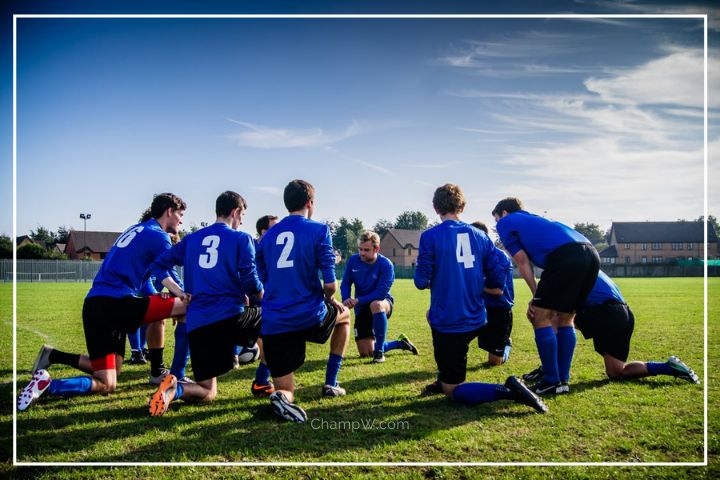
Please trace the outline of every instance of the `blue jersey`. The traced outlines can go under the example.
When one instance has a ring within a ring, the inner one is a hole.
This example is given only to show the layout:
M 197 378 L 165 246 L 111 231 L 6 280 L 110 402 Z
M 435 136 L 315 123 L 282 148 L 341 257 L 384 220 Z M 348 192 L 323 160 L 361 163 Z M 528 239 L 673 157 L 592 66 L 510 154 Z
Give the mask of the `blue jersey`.
M 320 275 L 325 283 L 335 283 L 335 258 L 329 229 L 327 225 L 308 219 L 300 215 L 289 215 L 269 229 L 261 241 L 257 256 L 258 268 L 266 290 L 261 304 L 263 311 L 262 334 L 274 334 L 302 330 L 316 326 L 321 323 L 327 312 Z
M 607 302 L 616 302 L 625 303 L 618 287 L 603 271 L 599 271 L 597 280 L 590 293 L 584 303 L 585 306 L 595 306 L 603 304 Z
M 358 307 L 365 305 L 369 305 L 372 301 L 389 299 L 393 301 L 390 290 L 394 281 L 394 269 L 391 261 L 382 255 L 378 254 L 376 261 L 371 264 L 363 262 L 358 253 L 351 256 L 347 263 L 341 286 L 341 294 L 343 301 L 351 297 L 351 286 L 355 284 L 355 297 L 358 301 Z
M 500 219 L 497 223 L 497 231 L 504 246 L 512 256 L 522 250 L 527 254 L 533 264 L 541 268 L 545 268 L 547 255 L 559 247 L 571 243 L 590 243 L 584 236 L 571 228 L 561 223 L 548 220 L 542 217 L 521 210 L 510 214 Z
M 105 258 L 95 278 L 87 297 L 106 296 L 118 298 L 132 295 L 137 296 L 141 295 L 141 289 L 147 278 L 146 273 L 148 268 L 154 259 L 172 246 L 169 236 L 160 226 L 156 220 L 152 219 L 145 222 L 134 225 L 119 236 Z
M 146 281 L 143 285 L 140 292 L 142 296 L 148 296 L 156 294 L 163 291 L 164 287 L 161 280 L 159 280 L 154 276 L 149 276 Z M 170 277 L 183 289 L 183 283 L 178 274 L 175 268 L 171 268 L 168 272 Z
M 514 294 L 513 273 L 513 269 L 511 260 L 505 252 L 499 249 L 496 249 L 496 255 L 498 256 L 498 260 L 506 273 L 505 276 L 504 286 L 502 287 L 503 293 L 502 295 L 494 295 L 483 292 L 483 295 L 486 307 L 497 308 L 511 309 L 514 304 Z
M 219 222 L 187 235 L 170 250 L 160 256 L 151 266 L 150 273 L 161 281 L 168 276 L 166 271 L 174 265 L 184 265 L 185 291 L 193 295 L 187 309 L 186 320 L 188 332 L 198 328 L 242 313 L 245 308 L 245 294 L 256 294 L 263 290 L 256 271 L 254 243 L 252 237 L 246 233 L 234 230 L 224 223 Z
M 482 292 L 484 288 L 503 288 L 507 271 L 500 262 L 494 245 L 485 233 L 461 221 L 448 220 L 422 233 L 420 243 L 414 280 L 416 287 L 420 289 L 431 288 L 431 301 L 428 319 L 432 328 L 444 333 L 457 333 L 473 331 L 481 327 L 487 322 L 485 306 Z

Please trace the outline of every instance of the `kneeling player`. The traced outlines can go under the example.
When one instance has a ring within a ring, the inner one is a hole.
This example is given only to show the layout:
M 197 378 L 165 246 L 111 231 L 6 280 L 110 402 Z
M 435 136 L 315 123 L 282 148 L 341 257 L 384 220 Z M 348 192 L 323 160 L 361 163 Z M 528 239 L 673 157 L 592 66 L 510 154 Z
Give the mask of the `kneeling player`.
M 641 378 L 649 376 L 666 375 L 683 379 L 689 382 L 699 384 L 699 378 L 691 368 L 675 356 L 670 356 L 667 362 L 647 362 L 635 361 L 626 363 L 629 354 L 631 337 L 634 329 L 634 315 L 622 296 L 618 287 L 604 272 L 600 271 L 596 282 L 582 308 L 578 310 L 574 324 L 586 339 L 593 339 L 595 350 L 603 357 L 607 376 L 614 380 Z M 541 367 L 522 377 L 529 381 L 535 380 L 543 374 Z
M 435 190 L 433 205 L 442 223 L 422 233 L 414 280 L 417 289 L 431 288 L 431 300 L 428 318 L 432 333 L 434 353 L 442 389 L 449 399 L 468 404 L 476 404 L 506 399 L 530 406 L 540 413 L 548 411 L 543 401 L 516 377 L 508 377 L 504 385 L 473 382 L 465 384 L 468 346 L 486 324 L 486 314 L 482 293 L 485 288 L 502 288 L 506 272 L 498 260 L 497 249 L 484 233 L 458 219 L 466 204 L 463 192 L 457 185 L 447 184 Z
M 384 353 L 390 350 L 399 349 L 410 351 L 417 356 L 418 350 L 402 332 L 397 341 L 386 342 L 388 320 L 393 313 L 394 300 L 390 293 L 394 278 L 394 269 L 391 261 L 379 253 L 380 238 L 376 232 L 367 231 L 362 233 L 358 241 L 358 254 L 351 256 L 347 263 L 341 286 L 341 295 L 345 306 L 349 309 L 355 308 L 355 339 L 360 357 L 368 357 L 372 355 L 374 363 L 381 363 L 385 361 Z M 351 298 L 351 286 L 355 284 L 355 298 Z
M 178 383 L 176 375 L 168 374 L 150 400 L 150 415 L 155 416 L 164 415 L 173 399 L 182 399 L 188 402 L 211 402 L 217 394 L 217 377 L 233 369 L 233 355 L 236 344 L 251 346 L 257 341 L 261 319 L 259 307 L 245 307 L 245 292 L 261 297 L 263 289 L 256 272 L 254 243 L 251 236 L 236 229 L 241 225 L 247 204 L 239 194 L 227 190 L 216 199 L 216 223 L 188 235 L 170 250 L 159 257 L 151 266 L 150 273 L 160 279 L 172 294 L 181 295 L 185 294 L 166 272 L 173 265 L 183 265 L 185 286 L 192 299 L 187 311 L 186 321 L 192 366 L 196 383 Z

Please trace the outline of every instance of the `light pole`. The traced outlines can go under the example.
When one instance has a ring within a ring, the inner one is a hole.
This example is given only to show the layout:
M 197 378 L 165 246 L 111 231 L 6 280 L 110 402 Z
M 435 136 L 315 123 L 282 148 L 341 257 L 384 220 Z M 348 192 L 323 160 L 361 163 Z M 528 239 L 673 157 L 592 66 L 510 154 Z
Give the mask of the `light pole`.
M 87 255 L 86 246 L 86 222 L 91 219 L 91 214 L 89 213 L 81 213 L 80 215 L 80 219 L 83 219 L 84 223 L 83 248 L 84 257 L 88 256 Z

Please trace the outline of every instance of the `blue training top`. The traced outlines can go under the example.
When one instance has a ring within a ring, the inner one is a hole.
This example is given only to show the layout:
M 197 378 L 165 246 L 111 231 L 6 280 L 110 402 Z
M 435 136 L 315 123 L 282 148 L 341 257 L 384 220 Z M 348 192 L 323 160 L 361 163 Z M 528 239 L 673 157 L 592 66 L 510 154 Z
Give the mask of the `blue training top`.
M 95 278 L 87 297 L 106 296 L 117 298 L 134 295 L 140 296 L 142 287 L 146 280 L 146 271 L 155 258 L 172 246 L 169 236 L 154 218 L 147 221 L 131 226 L 117 239 L 104 260 Z
M 185 291 L 191 294 L 192 298 L 187 310 L 186 322 L 188 332 L 198 328 L 242 313 L 245 308 L 245 293 L 254 294 L 261 292 L 263 287 L 259 280 L 256 268 L 254 242 L 249 234 L 234 230 L 221 221 L 185 236 L 182 241 L 160 256 L 151 266 L 150 273 L 160 281 L 168 277 L 167 269 L 175 265 L 184 265 Z
M 503 267 L 506 274 L 503 288 L 503 294 L 498 296 L 483 292 L 483 296 L 486 306 L 486 307 L 497 308 L 502 308 L 509 309 L 513 307 L 514 303 L 514 293 L 513 272 L 513 268 L 511 260 L 505 252 L 500 249 L 496 249 L 496 254 L 498 257 L 499 262 Z
M 431 301 L 428 320 L 432 328 L 443 333 L 457 333 L 473 331 L 487 323 L 485 305 L 482 292 L 485 286 L 489 288 L 502 288 L 505 281 L 507 270 L 500 262 L 494 245 L 485 233 L 461 221 L 448 220 L 422 233 L 414 280 L 417 289 L 431 288 Z
M 389 299 L 394 302 L 390 290 L 394 281 L 394 268 L 391 261 L 381 254 L 378 253 L 376 261 L 371 264 L 365 263 L 361 258 L 359 254 L 354 254 L 348 260 L 341 284 L 341 295 L 343 301 L 351 297 L 351 286 L 355 284 L 355 296 L 359 302 L 355 309 L 365 305 L 369 305 L 372 301 Z
M 571 228 L 559 222 L 551 221 L 539 216 L 521 210 L 507 215 L 499 220 L 496 225 L 500 240 L 513 257 L 519 250 L 524 250 L 534 265 L 545 269 L 547 255 L 559 247 L 571 243 L 591 243 L 584 236 Z
M 584 303 L 585 306 L 595 306 L 603 304 L 607 302 L 618 302 L 625 303 L 625 301 L 621 294 L 617 285 L 601 270 L 598 274 L 598 277 L 590 293 Z
M 265 292 L 262 302 L 262 334 L 276 334 L 307 329 L 316 326 L 321 323 L 327 313 L 320 275 L 325 283 L 335 283 L 335 259 L 329 227 L 324 224 L 308 219 L 301 215 L 289 215 L 269 229 L 261 241 L 257 254 L 257 261 L 261 279 L 265 286 Z
M 140 292 L 142 296 L 148 296 L 156 294 L 163 291 L 164 287 L 163 283 L 154 276 L 149 276 L 143 285 Z M 185 288 L 184 287 L 183 283 L 178 274 L 176 269 L 174 267 L 169 270 L 169 275 L 181 288 Z

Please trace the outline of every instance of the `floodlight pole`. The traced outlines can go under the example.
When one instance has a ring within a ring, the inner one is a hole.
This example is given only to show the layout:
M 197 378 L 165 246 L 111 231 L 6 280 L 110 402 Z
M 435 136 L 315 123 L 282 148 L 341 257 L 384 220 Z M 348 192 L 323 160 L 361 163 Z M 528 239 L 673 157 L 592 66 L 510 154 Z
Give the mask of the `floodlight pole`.
M 79 218 L 83 219 L 84 223 L 83 248 L 84 257 L 88 256 L 87 255 L 86 248 L 87 247 L 86 242 L 86 222 L 91 219 L 91 214 L 89 213 L 81 213 Z

